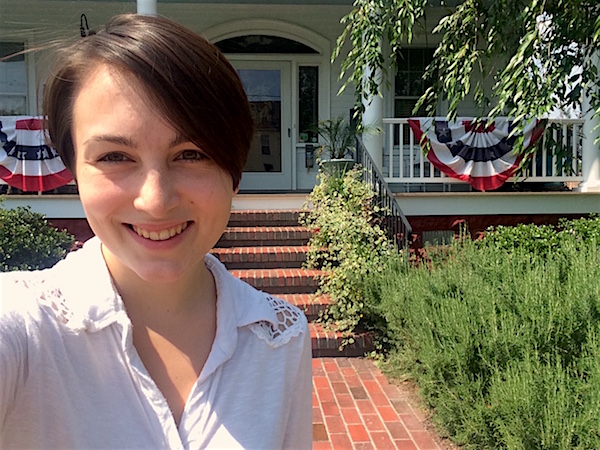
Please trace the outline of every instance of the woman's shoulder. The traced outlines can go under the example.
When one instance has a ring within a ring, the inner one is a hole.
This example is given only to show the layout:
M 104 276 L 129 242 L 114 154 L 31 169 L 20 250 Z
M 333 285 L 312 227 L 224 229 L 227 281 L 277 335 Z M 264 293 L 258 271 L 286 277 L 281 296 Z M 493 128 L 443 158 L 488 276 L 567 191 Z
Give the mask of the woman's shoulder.
M 297 307 L 282 299 L 268 293 L 259 290 L 241 280 L 236 279 L 238 284 L 237 306 L 238 316 L 238 326 L 248 326 L 258 338 L 264 341 L 271 347 L 278 347 L 288 344 L 291 340 L 304 341 L 304 335 L 308 334 L 308 322 L 304 313 Z
M 4 315 L 16 313 L 20 316 L 35 320 L 46 318 L 75 330 L 81 328 L 81 323 L 89 309 L 89 304 L 93 303 L 99 294 L 100 286 L 94 283 L 94 279 L 101 278 L 99 263 L 91 264 L 100 258 L 96 255 L 100 250 L 93 247 L 100 247 L 92 243 L 84 248 L 68 254 L 66 258 L 60 261 L 53 267 L 41 270 L 8 272 L 0 274 L 0 314 Z M 113 292 L 109 282 L 102 281 L 108 291 Z
M 47 275 L 47 271 L 35 270 L 37 271 L 16 271 L 0 273 L 0 299 L 3 309 L 10 307 L 14 309 L 19 305 L 23 305 L 29 301 L 41 296 L 48 289 L 52 283 Z
M 55 281 L 52 268 L 44 270 L 28 271 L 19 271 L 0 273 L 0 314 L 4 315 L 13 314 L 18 314 L 22 316 L 35 316 L 37 311 L 46 307 L 59 316 L 63 307 L 64 308 L 60 287 Z
M 229 273 L 225 266 L 212 255 L 207 255 L 207 264 L 215 279 L 219 301 L 219 305 L 231 313 L 229 317 L 236 322 L 235 327 L 248 327 L 261 339 L 272 347 L 279 347 L 289 342 L 296 337 L 303 336 L 308 333 L 308 325 L 306 317 L 300 309 L 284 300 L 259 290 Z
M 265 341 L 272 347 L 277 347 L 288 343 L 291 339 L 308 333 L 308 325 L 306 317 L 300 309 L 281 299 L 262 292 L 260 292 L 261 301 L 264 302 L 264 307 L 269 309 L 274 314 L 269 319 L 257 321 L 250 326 L 252 330 L 257 336 Z

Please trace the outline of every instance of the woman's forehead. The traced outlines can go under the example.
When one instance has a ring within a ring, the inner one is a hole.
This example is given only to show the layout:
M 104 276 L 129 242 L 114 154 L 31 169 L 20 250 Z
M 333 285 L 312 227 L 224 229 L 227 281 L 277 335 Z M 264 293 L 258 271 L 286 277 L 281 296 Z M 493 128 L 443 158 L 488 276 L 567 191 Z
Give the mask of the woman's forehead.
M 99 63 L 82 79 L 74 100 L 75 104 L 84 90 L 87 94 L 94 93 L 101 95 L 104 93 L 121 96 L 133 105 L 155 115 L 156 119 L 166 124 L 171 124 L 171 122 L 160 106 L 166 103 L 160 99 L 159 94 L 150 88 L 137 76 L 131 72 L 111 64 L 103 63 Z

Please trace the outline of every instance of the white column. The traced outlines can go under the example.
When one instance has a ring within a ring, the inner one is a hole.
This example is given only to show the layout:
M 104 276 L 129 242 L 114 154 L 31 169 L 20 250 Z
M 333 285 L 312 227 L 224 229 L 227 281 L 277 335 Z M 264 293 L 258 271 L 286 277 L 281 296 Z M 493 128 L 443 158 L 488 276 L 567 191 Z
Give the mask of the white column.
M 363 96 L 363 105 L 365 109 L 362 118 L 362 123 L 371 128 L 377 127 L 378 130 L 383 130 L 383 125 L 382 121 L 383 117 L 382 78 L 381 70 L 376 70 L 375 77 L 378 83 L 380 95 L 376 96 Z M 377 167 L 382 171 L 383 153 L 383 136 L 382 131 L 372 131 L 363 134 L 362 138 L 366 149 L 368 151 Z M 372 72 L 372 68 L 365 68 L 365 80 L 369 77 Z
M 156 16 L 157 14 L 157 0 L 137 0 L 137 14 Z
M 600 192 L 600 131 L 598 127 L 600 126 L 599 118 L 594 116 L 594 111 L 590 104 L 589 97 L 584 95 L 582 106 L 582 111 L 585 121 L 583 128 L 582 157 L 582 172 L 583 180 L 578 189 L 582 192 Z M 594 57 L 595 65 L 600 68 L 598 53 Z

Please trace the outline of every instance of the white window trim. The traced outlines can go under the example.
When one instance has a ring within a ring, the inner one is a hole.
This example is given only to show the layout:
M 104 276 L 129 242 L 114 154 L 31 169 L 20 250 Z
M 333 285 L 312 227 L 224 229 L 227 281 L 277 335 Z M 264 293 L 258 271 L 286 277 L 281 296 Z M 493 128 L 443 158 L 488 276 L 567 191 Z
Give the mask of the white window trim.
M 25 58 L 25 71 L 27 79 L 25 96 L 26 96 L 26 107 L 25 115 L 36 115 L 41 114 L 41 109 L 38 111 L 37 91 L 36 86 L 36 68 L 34 52 L 26 52 L 24 56 Z M 19 38 L 15 38 L 14 36 L 7 36 L 0 32 L 0 41 L 4 42 L 23 43 L 25 50 L 32 48 L 33 38 L 30 36 L 23 36 Z M 13 96 L 21 96 L 24 94 L 8 93 L 2 93 L 2 95 Z

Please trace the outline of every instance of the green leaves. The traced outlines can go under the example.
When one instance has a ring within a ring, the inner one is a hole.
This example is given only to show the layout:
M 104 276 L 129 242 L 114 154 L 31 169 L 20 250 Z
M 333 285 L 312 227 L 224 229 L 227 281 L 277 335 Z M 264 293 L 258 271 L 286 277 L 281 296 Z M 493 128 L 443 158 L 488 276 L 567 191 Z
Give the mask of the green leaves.
M 381 95 L 378 78 L 380 73 L 384 78 L 389 75 L 389 67 L 395 68 L 396 55 L 405 42 L 412 42 L 415 27 L 423 16 L 428 0 L 355 0 L 353 10 L 340 21 L 345 25 L 344 31 L 338 38 L 332 56 L 332 61 L 336 60 L 340 55 L 346 53 L 341 63 L 341 70 L 339 78 L 344 81 L 339 93 L 343 92 L 352 83 L 355 87 L 356 105 L 358 110 L 362 110 L 363 88 L 366 99 Z M 383 44 L 388 43 L 391 50 L 391 54 L 384 55 Z
M 598 50 L 600 43 L 600 3 L 594 0 L 465 0 L 444 15 L 432 31 L 424 30 L 440 37 L 432 64 L 428 67 L 426 75 L 432 84 L 418 102 L 415 112 L 425 105 L 428 116 L 434 116 L 441 101 L 448 101 L 447 118 L 454 119 L 463 103 L 473 97 L 479 117 L 509 116 L 517 119 L 547 116 L 551 111 L 577 109 L 586 95 L 596 116 L 600 118 L 600 78 L 598 74 Z M 424 27 L 426 14 L 436 5 L 428 0 L 355 0 L 353 11 L 342 20 L 346 27 L 338 40 L 332 59 L 344 56 L 340 78 L 345 80 L 342 90 L 350 84 L 354 84 L 358 109 L 362 108 L 363 91 L 367 98 L 382 94 L 376 78 L 378 69 L 384 77 L 392 75 L 401 47 L 410 44 L 419 27 Z M 386 56 L 382 50 L 387 44 L 391 50 Z
M 372 274 L 381 270 L 382 263 L 390 254 L 392 248 L 384 232 L 375 221 L 374 193 L 362 182 L 362 169 L 356 168 L 342 176 L 336 176 L 323 173 L 319 174 L 317 184 L 308 198 L 308 211 L 302 215 L 300 222 L 314 232 L 310 240 L 306 265 L 310 268 L 318 268 L 324 270 L 326 274 L 321 280 L 319 293 L 329 296 L 333 302 L 322 318 L 326 321 L 335 321 L 340 331 L 351 331 L 364 321 L 367 316 L 368 307 L 364 300 L 364 280 Z
M 351 123 L 346 120 L 344 116 L 340 116 L 334 119 L 318 121 L 317 129 L 318 134 L 325 139 L 325 143 L 319 147 L 317 156 L 321 157 L 323 153 L 333 159 L 342 159 L 349 155 L 353 157 L 357 130 Z
M 450 247 L 442 258 L 431 258 L 418 266 L 409 264 L 405 259 L 392 257 L 381 275 L 374 276 L 365 301 L 385 317 L 389 337 L 395 348 L 387 363 L 399 377 L 414 376 L 426 401 L 432 408 L 434 418 L 458 443 L 469 449 L 577 449 L 600 448 L 600 228 L 600 218 L 593 216 L 589 218 L 561 221 L 558 227 L 527 225 L 490 229 L 482 241 L 461 240 Z
M 60 231 L 48 224 L 43 215 L 33 212 L 28 208 L 19 207 L 15 209 L 0 209 L 0 272 L 16 270 L 31 270 L 47 268 L 52 266 L 66 255 L 73 243 L 73 237 L 64 231 Z

